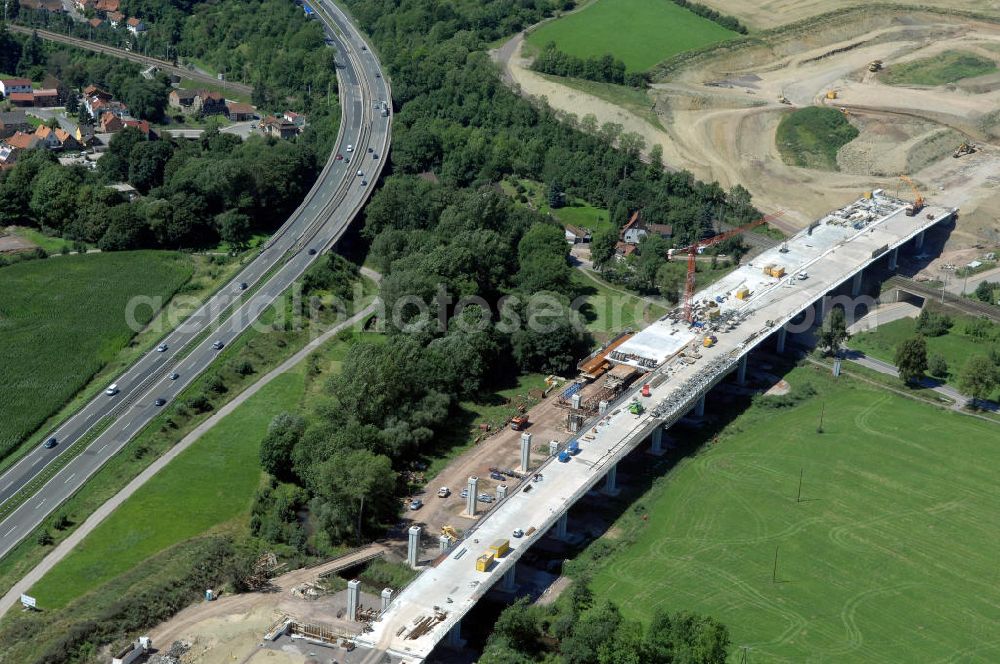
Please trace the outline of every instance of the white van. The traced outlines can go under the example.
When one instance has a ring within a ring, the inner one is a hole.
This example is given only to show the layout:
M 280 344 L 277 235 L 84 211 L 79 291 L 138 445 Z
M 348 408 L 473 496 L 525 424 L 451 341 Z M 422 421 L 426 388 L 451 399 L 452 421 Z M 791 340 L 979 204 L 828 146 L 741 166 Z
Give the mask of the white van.
M 115 396 L 119 391 L 117 384 L 112 384 L 106 389 L 105 394 L 109 396 Z

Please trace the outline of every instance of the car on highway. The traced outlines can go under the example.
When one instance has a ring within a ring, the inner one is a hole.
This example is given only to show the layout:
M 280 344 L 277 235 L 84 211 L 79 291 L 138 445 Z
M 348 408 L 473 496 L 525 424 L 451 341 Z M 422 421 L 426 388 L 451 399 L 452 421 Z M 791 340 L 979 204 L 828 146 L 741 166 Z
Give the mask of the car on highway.
M 377 160 L 379 158 L 377 153 L 372 153 L 372 156 L 373 160 Z
M 409 503 L 409 510 L 414 511 L 421 509 L 423 505 L 422 500 L 418 499 L 415 499 Z
M 109 396 L 115 396 L 119 391 L 117 384 L 112 384 L 105 390 L 105 394 Z
M 361 182 L 361 186 L 366 186 L 368 183 L 369 182 L 365 179 L 364 178 Z
M 247 289 L 248 285 L 246 282 L 241 282 L 239 285 L 239 290 L 241 290 L 242 291 Z
M 362 43 L 361 50 L 366 51 L 367 51 L 367 47 L 364 43 L 363 45 Z
M 438 489 L 437 495 L 442 498 L 446 498 L 450 496 L 451 492 L 448 487 L 442 487 Z
M 524 533 L 523 529 L 517 528 L 512 532 L 512 536 L 515 538 L 519 538 L 523 537 Z
M 217 350 L 221 350 L 224 346 L 224 342 L 220 340 L 216 340 L 213 344 L 213 348 Z
M 359 177 L 363 177 L 363 171 L 359 170 L 357 172 L 357 176 Z
M 315 255 L 317 252 L 318 251 L 314 248 L 310 248 L 308 251 L 308 254 L 311 255 Z
M 353 152 L 353 146 L 352 144 L 348 144 L 346 148 L 346 152 L 351 153 L 349 152 Z
M 380 72 L 376 72 L 376 78 L 381 78 L 381 76 Z
M 161 343 L 161 344 L 157 346 L 156 351 L 161 353 L 166 351 L 169 347 L 165 344 Z
M 174 372 L 169 375 L 170 380 L 177 380 L 179 377 L 179 373 L 175 372 Z
M 58 440 L 54 437 L 50 437 L 44 444 L 45 449 L 51 449 L 58 445 Z
M 162 406 L 166 404 L 166 400 L 163 398 L 158 398 L 154 400 L 154 405 L 158 407 Z
M 369 146 L 367 149 L 367 150 L 369 153 L 373 153 L 374 152 L 373 147 Z
M 342 161 L 344 157 L 343 156 L 341 153 L 337 153 L 335 159 L 338 161 Z

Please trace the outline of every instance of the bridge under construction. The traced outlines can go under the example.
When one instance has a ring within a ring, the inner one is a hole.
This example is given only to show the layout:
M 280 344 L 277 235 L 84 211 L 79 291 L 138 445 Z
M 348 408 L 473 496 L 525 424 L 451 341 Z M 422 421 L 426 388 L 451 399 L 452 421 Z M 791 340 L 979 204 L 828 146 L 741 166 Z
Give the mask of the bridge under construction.
M 692 321 L 686 321 L 678 309 L 607 352 L 609 363 L 634 367 L 645 374 L 636 387 L 599 406 L 598 412 L 582 422 L 577 432 L 540 467 L 529 470 L 543 474 L 541 482 L 528 479 L 512 489 L 433 566 L 428 567 L 392 600 L 372 625 L 373 631 L 357 636 L 357 643 L 405 662 L 422 662 L 442 640 L 458 640 L 461 619 L 497 582 L 513 587 L 515 562 L 538 540 L 552 530 L 557 538 L 567 536 L 567 510 L 602 481 L 604 491 L 615 493 L 617 463 L 640 445 L 650 444 L 652 454 L 661 453 L 663 431 L 689 413 L 704 414 L 708 391 L 732 373 L 740 384 L 745 381 L 748 354 L 766 341 L 773 342 L 778 353 L 783 353 L 788 330 L 807 329 L 822 321 L 833 306 L 850 306 L 862 292 L 864 270 L 875 267 L 895 270 L 900 249 L 907 245 L 921 249 L 926 230 L 952 221 L 958 210 L 933 206 L 919 208 L 877 190 L 843 208 L 833 211 L 778 247 L 768 250 L 695 295 Z M 415 561 L 420 529 L 411 532 L 411 562 Z M 515 530 L 524 531 L 524 537 L 509 539 Z M 509 540 L 509 547 L 493 548 L 501 540 Z

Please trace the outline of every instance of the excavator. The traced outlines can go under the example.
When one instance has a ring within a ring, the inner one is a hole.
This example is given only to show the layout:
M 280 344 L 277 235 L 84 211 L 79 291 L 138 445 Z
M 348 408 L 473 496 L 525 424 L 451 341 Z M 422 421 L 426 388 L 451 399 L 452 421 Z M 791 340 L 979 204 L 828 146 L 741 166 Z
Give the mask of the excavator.
M 450 539 L 452 543 L 456 542 L 459 538 L 458 534 L 454 527 L 450 525 L 444 525 L 441 530 L 442 534 Z
M 953 154 L 953 158 L 959 158 L 966 155 L 974 153 L 978 150 L 975 145 L 967 142 L 963 142 L 955 151 Z
M 905 175 L 901 175 L 900 179 L 907 183 L 913 192 L 915 197 L 913 203 L 906 206 L 905 211 L 906 216 L 914 217 L 923 209 L 925 201 L 923 197 L 911 179 Z
M 883 60 L 872 60 L 868 65 L 868 72 L 877 72 L 881 70 L 883 66 Z

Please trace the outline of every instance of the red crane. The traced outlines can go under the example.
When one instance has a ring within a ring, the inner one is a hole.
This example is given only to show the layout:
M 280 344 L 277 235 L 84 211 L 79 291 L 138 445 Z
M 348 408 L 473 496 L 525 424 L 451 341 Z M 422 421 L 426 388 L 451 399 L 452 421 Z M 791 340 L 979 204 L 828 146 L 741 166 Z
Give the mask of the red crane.
M 784 211 L 780 211 L 774 214 L 765 216 L 748 224 L 730 230 L 710 238 L 699 240 L 687 247 L 676 251 L 680 252 L 687 251 L 688 259 L 684 298 L 684 320 L 692 323 L 692 301 L 695 290 L 696 257 L 700 249 L 712 246 L 730 238 L 734 237 L 779 217 Z

